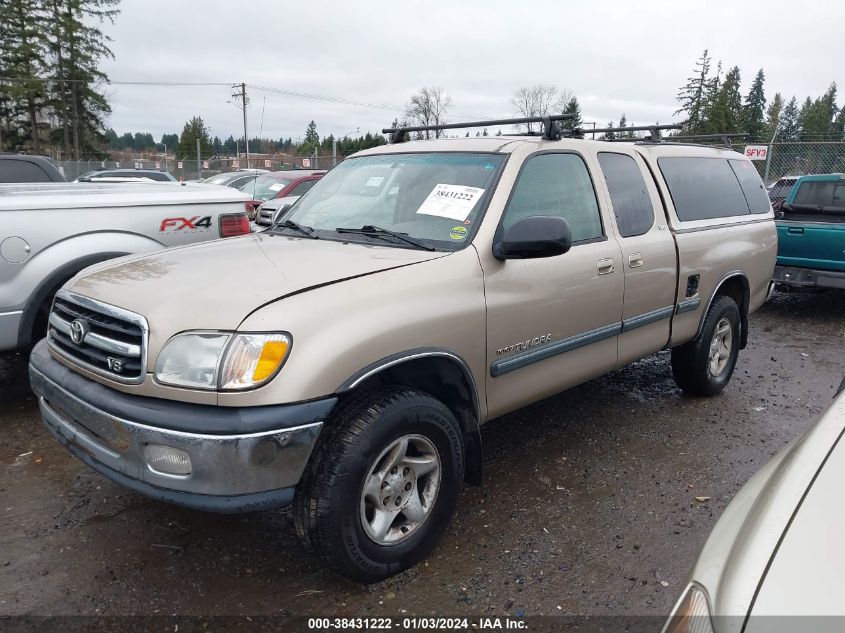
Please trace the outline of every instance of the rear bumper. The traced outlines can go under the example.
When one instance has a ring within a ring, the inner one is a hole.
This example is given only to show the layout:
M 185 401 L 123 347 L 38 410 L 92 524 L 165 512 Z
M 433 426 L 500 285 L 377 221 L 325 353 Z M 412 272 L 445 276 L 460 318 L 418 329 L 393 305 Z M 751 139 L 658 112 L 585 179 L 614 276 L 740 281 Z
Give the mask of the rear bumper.
M 845 272 L 820 270 L 785 266 L 776 266 L 773 277 L 773 282 L 800 287 L 821 287 L 845 289 Z
M 292 500 L 294 486 L 298 483 L 322 426 L 322 420 L 336 403 L 333 398 L 316 403 L 273 406 L 280 427 L 243 433 L 244 410 L 236 408 L 213 407 L 137 397 L 115 391 L 72 372 L 50 356 L 42 342 L 34 349 L 30 363 L 30 380 L 38 399 L 44 423 L 57 439 L 75 456 L 102 474 L 120 484 L 153 498 L 187 507 L 218 512 L 242 512 L 285 506 Z M 137 400 L 152 400 L 155 404 L 154 419 L 166 418 L 168 408 L 172 408 L 174 421 L 182 428 L 178 429 L 149 424 L 149 420 L 122 417 L 114 412 L 146 409 L 138 406 Z M 179 469 L 185 474 L 174 474 L 155 459 L 149 446 L 176 449 L 182 460 Z M 211 418 L 218 432 L 202 432 L 203 423 Z M 195 411 L 194 429 L 184 430 L 190 411 Z M 222 428 L 221 414 L 227 415 L 232 423 L 229 429 Z

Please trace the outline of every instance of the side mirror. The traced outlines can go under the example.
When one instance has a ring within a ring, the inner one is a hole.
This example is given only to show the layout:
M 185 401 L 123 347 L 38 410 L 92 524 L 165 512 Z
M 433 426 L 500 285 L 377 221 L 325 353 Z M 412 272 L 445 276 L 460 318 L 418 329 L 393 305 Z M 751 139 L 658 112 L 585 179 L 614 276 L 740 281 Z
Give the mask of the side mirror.
M 499 231 L 493 245 L 493 256 L 500 260 L 515 259 L 544 258 L 563 254 L 570 250 L 572 241 L 570 228 L 568 223 L 564 218 L 549 216 L 529 216 L 518 221 L 508 229 L 503 238 L 499 237 Z
M 286 203 L 279 208 L 274 215 L 272 222 L 274 224 L 279 220 L 281 216 L 285 213 L 292 207 L 292 203 Z

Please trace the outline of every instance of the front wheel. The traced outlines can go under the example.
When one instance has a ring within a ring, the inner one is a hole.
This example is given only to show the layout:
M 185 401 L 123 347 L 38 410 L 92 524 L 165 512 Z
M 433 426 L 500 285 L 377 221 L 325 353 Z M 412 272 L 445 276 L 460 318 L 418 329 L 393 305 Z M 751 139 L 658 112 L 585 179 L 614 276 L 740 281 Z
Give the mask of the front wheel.
M 736 303 L 731 297 L 720 295 L 712 303 L 705 318 L 702 330 L 696 339 L 672 350 L 672 364 L 673 376 L 677 384 L 683 391 L 692 395 L 715 395 L 723 390 L 732 376 L 738 357 L 741 325 L 739 309 Z
M 332 417 L 298 488 L 294 504 L 297 531 L 305 546 L 344 576 L 363 583 L 376 582 L 412 566 L 435 546 L 454 513 L 463 480 L 464 460 L 463 438 L 457 420 L 445 405 L 428 394 L 401 388 L 391 388 L 352 398 Z

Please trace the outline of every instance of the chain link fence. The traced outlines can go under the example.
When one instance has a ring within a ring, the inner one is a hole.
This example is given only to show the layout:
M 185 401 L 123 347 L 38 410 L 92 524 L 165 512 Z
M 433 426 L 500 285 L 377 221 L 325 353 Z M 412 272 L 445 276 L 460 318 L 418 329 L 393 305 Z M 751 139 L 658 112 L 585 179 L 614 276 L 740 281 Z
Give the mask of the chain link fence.
M 213 157 L 199 162 L 194 158 L 179 160 L 172 156 L 165 157 L 161 154 L 154 157 L 128 157 L 117 160 L 64 160 L 57 163 L 67 179 L 71 180 L 95 170 L 106 169 L 155 169 L 168 171 L 178 179 L 187 181 L 205 178 L 221 173 L 250 168 L 272 171 L 291 169 L 328 169 L 342 160 L 342 156 L 322 155 L 301 156 L 295 155 L 265 155 L 251 156 L 248 164 L 244 157 Z M 732 148 L 742 153 L 749 149 L 750 156 L 767 186 L 786 176 L 845 172 L 845 141 L 835 142 L 803 142 L 778 142 L 771 144 L 764 142 L 734 143 Z
M 196 158 L 179 160 L 171 155 L 165 158 L 164 154 L 152 157 L 120 157 L 115 160 L 82 159 L 78 160 L 61 160 L 55 161 L 67 180 L 73 180 L 94 171 L 106 169 L 118 169 L 122 170 L 147 169 L 168 171 L 177 179 L 187 181 L 202 179 L 221 173 L 235 171 L 242 169 L 260 169 L 270 171 L 302 169 L 328 169 L 343 160 L 343 156 L 319 155 L 304 156 L 290 155 L 266 156 L 251 156 L 248 164 L 244 157 L 214 157 L 198 161 Z
M 784 177 L 817 174 L 840 173 L 845 172 L 845 141 L 823 142 L 804 142 L 778 142 L 770 144 L 764 142 L 734 143 L 733 148 L 747 155 L 751 158 L 767 187 Z

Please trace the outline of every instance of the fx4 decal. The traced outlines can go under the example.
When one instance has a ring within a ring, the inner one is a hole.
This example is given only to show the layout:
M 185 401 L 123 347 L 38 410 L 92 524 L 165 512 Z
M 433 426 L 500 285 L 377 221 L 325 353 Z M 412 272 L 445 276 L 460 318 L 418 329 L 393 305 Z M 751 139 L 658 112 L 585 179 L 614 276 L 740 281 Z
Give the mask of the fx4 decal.
M 195 216 L 191 218 L 177 217 L 179 218 L 166 218 L 162 220 L 160 227 L 160 232 L 164 232 L 169 228 L 173 227 L 175 231 L 186 229 L 211 228 L 211 216 L 199 217 L 201 216 Z

